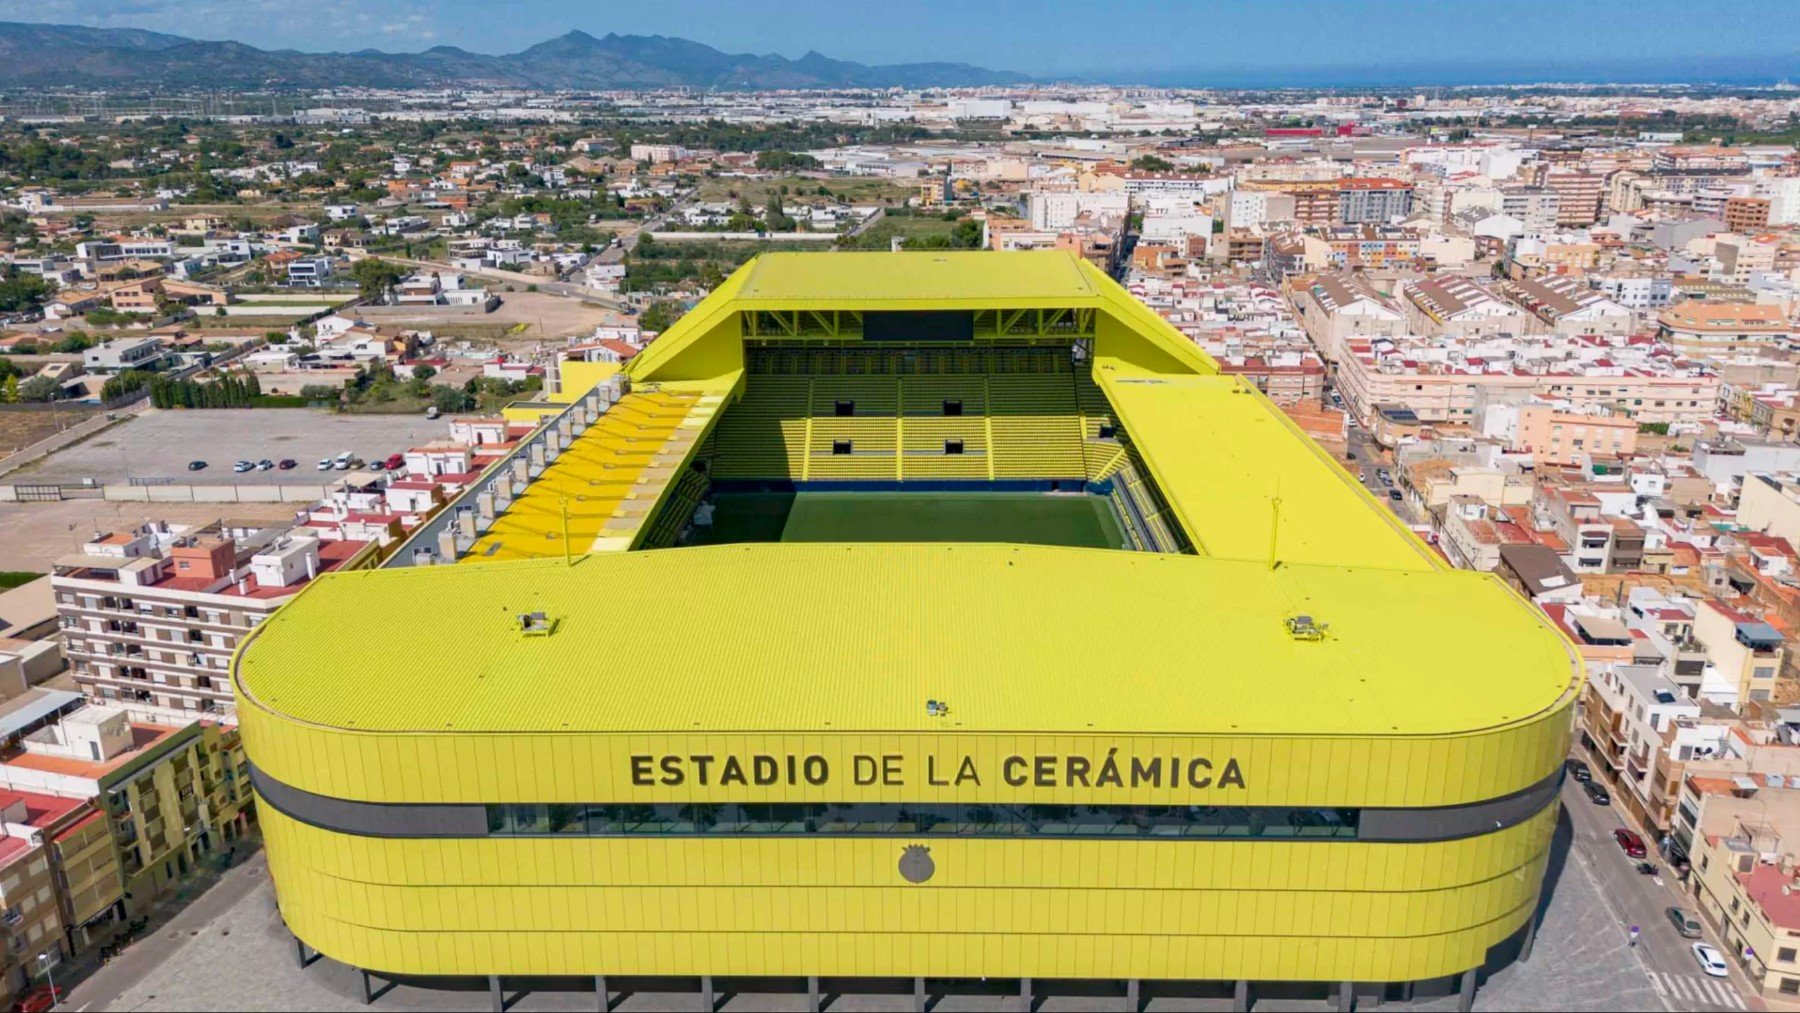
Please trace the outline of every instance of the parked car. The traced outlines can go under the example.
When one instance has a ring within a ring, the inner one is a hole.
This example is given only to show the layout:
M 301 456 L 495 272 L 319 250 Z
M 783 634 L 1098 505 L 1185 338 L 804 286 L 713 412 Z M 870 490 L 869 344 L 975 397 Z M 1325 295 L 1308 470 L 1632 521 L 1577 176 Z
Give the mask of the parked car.
M 1690 948 L 1702 971 L 1708 976 L 1720 978 L 1728 977 L 1729 973 L 1728 968 L 1722 956 L 1718 950 L 1703 942 L 1694 942 Z
M 1358 459 L 1357 454 L 1353 451 L 1347 451 L 1345 456 L 1347 461 L 1354 461 Z
M 385 471 L 386 467 L 385 462 L 380 458 L 369 463 L 368 467 L 374 471 Z
M 197 471 L 205 469 L 208 465 L 206 461 L 202 460 L 191 460 L 187 465 L 188 471 Z
M 388 456 L 385 461 L 386 468 L 391 471 L 401 470 L 405 465 L 405 460 L 404 455 L 397 453 Z
M 434 420 L 440 417 L 440 410 L 435 406 L 429 406 L 425 412 L 425 418 Z
M 234 472 L 239 473 L 244 473 L 252 470 L 256 467 L 255 463 L 248 460 L 240 460 L 234 463 Z
M 1643 859 L 1647 853 L 1645 844 L 1641 836 L 1634 831 L 1624 828 L 1616 828 L 1613 833 L 1614 839 L 1628 857 L 1635 859 Z
M 1592 777 L 1591 770 L 1585 762 L 1577 759 L 1568 759 L 1565 765 L 1570 777 L 1577 782 L 1584 784 L 1590 782 Z
M 41 1013 L 55 1008 L 64 999 L 63 990 L 58 986 L 40 986 L 27 993 L 14 1003 L 12 1009 L 17 1013 Z
M 297 467 L 297 462 L 293 459 L 283 459 L 276 465 L 281 470 L 291 470 Z
M 317 470 L 322 471 L 327 471 L 333 469 L 333 460 L 328 457 L 320 459 L 317 465 Z
M 272 459 L 262 459 L 257 462 L 257 469 L 263 471 L 274 470 L 276 466 Z
M 1701 937 L 1702 931 L 1702 926 L 1696 915 L 1680 907 L 1671 907 L 1666 910 L 1666 915 L 1676 928 L 1679 934 L 1686 938 L 1696 939 Z
M 1388 494 L 1389 500 L 1397 502 L 1402 501 L 1403 495 L 1399 489 L 1389 489 Z
M 1596 805 L 1610 805 L 1611 800 L 1609 794 L 1603 786 L 1596 782 L 1590 781 L 1583 784 L 1583 789 L 1592 803 Z
M 349 470 L 354 456 L 349 452 L 343 452 L 336 457 L 334 463 L 334 467 L 338 470 Z

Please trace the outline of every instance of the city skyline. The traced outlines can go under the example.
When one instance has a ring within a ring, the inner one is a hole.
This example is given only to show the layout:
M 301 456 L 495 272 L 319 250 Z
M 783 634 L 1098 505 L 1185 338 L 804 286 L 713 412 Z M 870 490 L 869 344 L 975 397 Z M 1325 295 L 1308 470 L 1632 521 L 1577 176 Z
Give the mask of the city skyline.
M 1736 5 L 1733 15 L 1682 22 L 1684 8 L 1672 2 L 1563 4 L 1440 4 L 1415 0 L 1222 2 L 1188 5 L 1133 2 L 1109 9 L 1123 23 L 1163 27 L 1133 36 L 1132 65 L 1121 67 L 1096 46 L 1070 46 L 1070 39 L 1090 36 L 1069 30 L 1090 12 L 1065 0 L 1027 6 L 1003 2 L 860 10 L 855 24 L 845 24 L 842 9 L 808 0 L 755 9 L 709 0 L 677 0 L 651 8 L 611 7 L 597 12 L 566 0 L 527 0 L 496 20 L 486 0 L 329 0 L 302 10 L 265 0 L 234 3 L 70 0 L 28 5 L 0 2 L 0 20 L 147 30 L 303 52 L 416 52 L 445 45 L 485 54 L 517 51 L 570 31 L 683 37 L 729 52 L 799 57 L 810 51 L 861 63 L 960 62 L 1039 78 L 1177 87 L 1306 87 L 1449 84 L 1774 82 L 1794 76 L 1800 29 L 1778 3 L 1753 1 Z M 1269 40 L 1279 45 L 1214 45 L 1219 40 Z M 1604 35 L 1608 45 L 1597 53 L 1586 41 Z

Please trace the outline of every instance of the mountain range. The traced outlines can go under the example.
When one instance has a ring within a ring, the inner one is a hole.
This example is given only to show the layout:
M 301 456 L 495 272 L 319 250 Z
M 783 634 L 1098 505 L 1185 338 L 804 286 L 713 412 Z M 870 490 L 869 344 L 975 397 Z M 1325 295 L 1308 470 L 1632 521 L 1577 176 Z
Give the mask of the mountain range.
M 813 51 L 795 60 L 776 55 L 729 54 L 697 42 L 675 37 L 608 34 L 599 38 L 577 30 L 511 54 L 486 55 L 444 45 L 416 53 L 387 53 L 371 49 L 345 53 L 307 53 L 291 50 L 264 50 L 233 41 L 205 41 L 149 31 L 0 21 L 0 88 L 83 87 L 148 91 L 185 88 L 276 89 L 338 87 L 416 88 L 487 85 L 549 89 L 645 89 L 680 86 L 720 90 L 811 89 L 1005 85 L 1029 80 L 1022 75 L 956 63 L 917 63 L 875 66 L 831 59 Z

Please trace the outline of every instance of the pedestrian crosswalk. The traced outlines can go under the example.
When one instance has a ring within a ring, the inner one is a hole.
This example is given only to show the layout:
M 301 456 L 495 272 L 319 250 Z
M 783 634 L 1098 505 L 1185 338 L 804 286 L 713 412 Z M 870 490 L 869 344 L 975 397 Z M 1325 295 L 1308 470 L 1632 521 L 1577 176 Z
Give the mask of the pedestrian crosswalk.
M 1746 1010 L 1746 1004 L 1742 996 L 1728 979 L 1716 979 L 1699 975 L 1684 975 L 1646 971 L 1655 990 L 1660 994 L 1674 1001 L 1677 1009 L 1694 1009 L 1700 1006 L 1710 1006 L 1733 1010 Z

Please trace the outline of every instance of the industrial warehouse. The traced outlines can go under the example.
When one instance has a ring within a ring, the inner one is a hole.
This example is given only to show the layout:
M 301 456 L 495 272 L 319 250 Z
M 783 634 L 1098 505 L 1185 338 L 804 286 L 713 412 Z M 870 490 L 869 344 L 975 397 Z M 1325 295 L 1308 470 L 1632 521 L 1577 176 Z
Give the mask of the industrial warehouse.
M 299 946 L 378 977 L 483 978 L 492 990 L 575 978 L 606 994 L 677 979 L 700 996 L 784 988 L 809 997 L 865 990 L 926 997 L 982 988 L 1111 996 L 1125 1009 L 1160 994 L 1219 996 L 1245 1009 L 1259 995 L 1401 998 L 1458 993 L 1465 1009 L 1496 954 L 1529 956 L 1581 670 L 1566 640 L 1493 575 L 1450 569 L 1245 381 L 1230 376 L 1098 270 L 1070 253 L 766 254 L 744 266 L 619 373 L 567 362 L 552 400 L 518 407 L 543 424 L 377 569 L 323 575 L 254 632 L 234 660 L 234 687 L 281 911 Z

